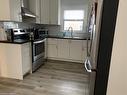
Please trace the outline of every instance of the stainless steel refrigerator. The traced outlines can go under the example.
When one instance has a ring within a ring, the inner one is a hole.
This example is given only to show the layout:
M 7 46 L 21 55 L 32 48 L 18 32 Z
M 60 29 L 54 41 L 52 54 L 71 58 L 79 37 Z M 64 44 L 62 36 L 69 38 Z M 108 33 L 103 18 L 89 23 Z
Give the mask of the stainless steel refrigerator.
M 87 56 L 84 63 L 85 68 L 88 73 L 90 77 L 89 78 L 89 86 L 88 84 L 89 94 L 87 95 L 94 95 L 94 88 L 96 76 L 97 61 L 98 53 L 98 48 L 99 44 L 100 32 L 101 19 L 102 13 L 102 7 L 103 1 L 101 2 L 93 2 L 91 8 L 89 19 L 88 28 L 87 26 L 87 31 L 90 35 L 90 36 L 87 40 Z

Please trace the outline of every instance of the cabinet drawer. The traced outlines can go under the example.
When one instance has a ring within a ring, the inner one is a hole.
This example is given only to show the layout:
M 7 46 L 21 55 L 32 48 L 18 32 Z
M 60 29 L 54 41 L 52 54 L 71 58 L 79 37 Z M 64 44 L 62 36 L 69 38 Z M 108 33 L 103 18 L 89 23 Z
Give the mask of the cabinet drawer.
M 57 44 L 57 39 L 53 38 L 48 38 L 48 44 Z

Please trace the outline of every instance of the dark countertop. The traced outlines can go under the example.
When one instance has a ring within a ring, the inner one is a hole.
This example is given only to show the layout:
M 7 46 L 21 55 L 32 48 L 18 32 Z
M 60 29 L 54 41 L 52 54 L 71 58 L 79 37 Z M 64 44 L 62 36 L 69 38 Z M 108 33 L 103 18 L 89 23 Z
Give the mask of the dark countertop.
M 78 40 L 87 40 L 89 38 L 87 37 L 68 37 L 64 36 L 66 37 L 54 36 L 48 36 L 48 38 L 52 38 L 61 39 L 65 39 Z
M 48 35 L 50 36 L 46 36 L 46 38 L 51 38 L 60 39 L 64 39 L 77 40 L 86 40 L 90 38 L 87 36 L 82 37 L 78 37 L 74 36 L 75 37 L 64 36 L 60 36 L 56 35 L 58 36 L 54 35 L 56 36 L 52 35 Z M 31 42 L 31 40 L 15 40 L 13 41 L 0 41 L 0 43 L 4 43 L 17 44 L 23 44 L 29 42 Z
M 0 43 L 4 43 L 17 44 L 23 44 L 31 41 L 29 40 L 15 40 L 13 41 L 0 41 Z
M 90 38 L 90 33 L 86 33 L 76 32 L 72 34 L 70 34 L 70 32 L 52 32 L 54 33 L 50 33 L 48 34 L 48 38 L 53 38 L 60 39 L 64 39 L 77 40 L 86 40 Z M 72 38 L 71 36 L 72 35 Z
M 51 38 L 60 39 L 64 39 L 77 40 L 87 40 L 87 38 L 83 38 L 75 37 L 71 38 L 73 37 L 63 37 L 53 36 L 49 36 L 46 38 Z M 0 43 L 4 43 L 17 44 L 23 44 L 28 42 L 32 42 L 29 40 L 15 40 L 13 41 L 0 41 Z

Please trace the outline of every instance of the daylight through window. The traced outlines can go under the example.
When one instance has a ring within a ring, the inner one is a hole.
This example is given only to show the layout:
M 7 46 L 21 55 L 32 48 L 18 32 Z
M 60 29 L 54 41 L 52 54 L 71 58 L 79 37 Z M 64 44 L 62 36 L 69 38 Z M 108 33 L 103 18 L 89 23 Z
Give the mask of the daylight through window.
M 68 30 L 69 27 L 72 27 L 74 31 L 82 31 L 83 30 L 84 16 L 84 10 L 65 10 L 64 13 L 64 30 Z

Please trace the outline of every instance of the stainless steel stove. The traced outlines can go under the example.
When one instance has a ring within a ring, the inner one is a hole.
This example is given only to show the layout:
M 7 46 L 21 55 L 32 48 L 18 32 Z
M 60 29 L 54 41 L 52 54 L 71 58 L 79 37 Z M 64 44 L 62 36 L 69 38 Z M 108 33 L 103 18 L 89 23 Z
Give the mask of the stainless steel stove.
M 46 38 L 48 33 L 47 29 L 34 29 L 33 33 L 32 42 L 32 60 L 33 58 L 32 65 L 32 70 L 33 72 L 37 70 L 39 67 L 45 63 L 45 46 Z

